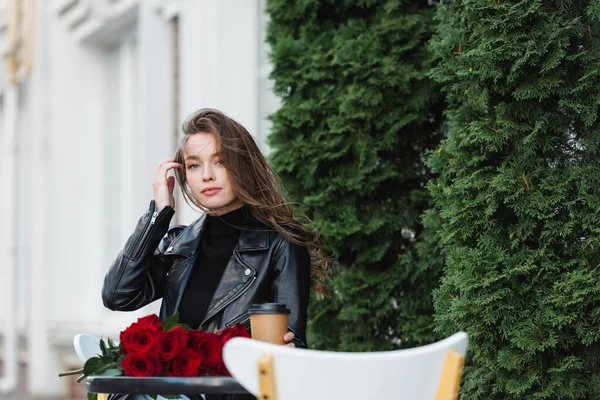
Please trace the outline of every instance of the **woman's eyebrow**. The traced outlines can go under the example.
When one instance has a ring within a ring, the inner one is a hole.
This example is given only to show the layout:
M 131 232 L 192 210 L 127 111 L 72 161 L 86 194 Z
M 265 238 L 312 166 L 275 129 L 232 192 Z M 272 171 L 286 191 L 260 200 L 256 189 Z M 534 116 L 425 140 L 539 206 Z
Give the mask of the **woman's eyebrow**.
M 199 161 L 202 159 L 198 156 L 193 154 L 191 155 L 186 155 L 185 159 L 186 163 L 188 161 Z M 221 153 L 218 152 L 213 154 L 209 157 L 212 159 L 221 157 Z
M 200 160 L 200 158 L 196 155 L 186 155 L 185 159 L 186 163 L 187 161 Z

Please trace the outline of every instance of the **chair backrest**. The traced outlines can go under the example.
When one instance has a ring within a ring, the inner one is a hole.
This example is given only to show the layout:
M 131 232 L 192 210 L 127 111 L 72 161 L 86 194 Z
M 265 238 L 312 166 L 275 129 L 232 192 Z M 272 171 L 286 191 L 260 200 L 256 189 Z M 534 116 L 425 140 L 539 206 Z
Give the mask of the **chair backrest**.
M 76 353 L 79 359 L 85 363 L 89 358 L 97 356 L 101 353 L 100 344 L 101 338 L 97 336 L 88 334 L 78 334 L 74 336 L 73 342 Z M 97 394 L 97 400 L 108 400 L 108 394 Z M 117 341 L 115 344 L 119 343 Z
M 90 358 L 99 355 L 101 351 L 100 348 L 100 337 L 92 335 L 86 334 L 78 334 L 74 336 L 74 346 L 76 353 L 80 360 L 84 362 Z
M 465 356 L 468 343 L 467 333 L 460 332 L 452 336 L 432 344 L 416 348 L 383 352 L 373 352 L 355 353 L 308 350 L 275 345 L 244 338 L 234 338 L 227 342 L 224 348 L 224 360 L 228 369 L 236 380 L 256 397 L 259 393 L 258 361 L 265 354 L 271 354 L 274 373 L 274 383 L 277 400 L 326 400 L 339 398 L 350 399 L 384 399 L 435 400 L 447 356 L 455 354 L 461 359 Z

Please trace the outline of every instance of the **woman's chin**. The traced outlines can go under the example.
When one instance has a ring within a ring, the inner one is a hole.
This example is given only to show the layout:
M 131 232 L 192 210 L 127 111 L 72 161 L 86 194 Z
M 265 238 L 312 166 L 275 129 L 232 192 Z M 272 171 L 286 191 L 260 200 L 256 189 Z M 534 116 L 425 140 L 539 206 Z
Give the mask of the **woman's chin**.
M 200 203 L 203 207 L 209 210 L 210 214 L 221 214 L 229 212 L 241 207 L 244 204 L 237 204 L 240 202 L 232 201 L 226 202 L 220 201 L 216 201 L 216 198 L 215 201 L 204 201 Z

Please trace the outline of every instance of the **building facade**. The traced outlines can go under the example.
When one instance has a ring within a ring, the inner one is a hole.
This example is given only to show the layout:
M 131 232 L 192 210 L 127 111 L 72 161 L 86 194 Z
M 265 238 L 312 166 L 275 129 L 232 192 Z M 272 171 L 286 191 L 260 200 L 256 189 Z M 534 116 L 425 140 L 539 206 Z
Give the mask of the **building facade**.
M 269 125 L 265 117 L 276 109 L 279 101 L 270 93 L 268 51 L 264 43 L 265 27 L 264 0 L 0 0 L 0 52 L 3 56 L 0 68 L 0 210 L 0 333 L 2 337 L 0 391 L 9 392 L 18 384 L 17 363 L 26 364 L 28 372 L 27 389 L 31 395 L 61 396 L 67 392 L 67 380 L 57 379 L 57 373 L 69 366 L 74 353 L 71 346 L 73 334 L 84 332 L 113 337 L 137 317 L 159 310 L 157 303 L 132 313 L 114 313 L 104 308 L 99 295 L 104 275 L 152 197 L 152 181 L 156 162 L 172 156 L 180 138 L 180 126 L 187 115 L 202 107 L 218 108 L 245 125 L 265 152 Z M 179 198 L 173 223 L 186 224 L 199 216 Z

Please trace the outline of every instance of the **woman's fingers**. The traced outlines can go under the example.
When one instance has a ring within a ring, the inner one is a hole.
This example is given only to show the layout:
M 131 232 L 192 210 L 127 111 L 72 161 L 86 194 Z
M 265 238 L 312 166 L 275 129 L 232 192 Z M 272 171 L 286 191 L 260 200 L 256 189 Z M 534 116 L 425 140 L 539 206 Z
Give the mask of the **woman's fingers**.
M 294 343 L 291 343 L 291 341 L 295 338 L 295 334 L 292 332 L 287 332 L 284 336 L 284 341 L 286 342 L 286 346 L 292 347 L 296 347 Z
M 175 182 L 174 176 L 168 176 L 168 171 L 175 168 L 181 168 L 184 166 L 171 159 L 167 159 L 157 163 L 153 186 L 154 198 L 156 205 L 159 210 L 166 206 L 173 206 L 174 204 L 173 193 Z
M 291 342 L 295 337 L 294 333 L 292 332 L 287 332 L 284 336 L 284 338 L 283 338 L 286 343 L 289 342 Z
M 166 159 L 161 161 L 158 163 L 157 164 L 155 169 L 155 173 L 158 173 L 161 168 L 163 164 L 170 163 L 174 162 L 175 160 L 171 158 L 170 159 Z
M 156 176 L 156 180 L 165 179 L 166 179 L 166 175 L 169 170 L 176 168 L 182 168 L 182 165 L 178 163 L 172 161 L 169 161 L 165 162 L 161 162 L 157 167 Z

